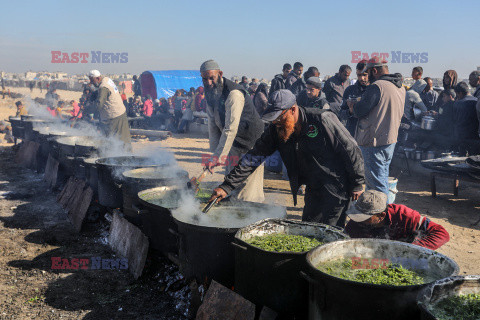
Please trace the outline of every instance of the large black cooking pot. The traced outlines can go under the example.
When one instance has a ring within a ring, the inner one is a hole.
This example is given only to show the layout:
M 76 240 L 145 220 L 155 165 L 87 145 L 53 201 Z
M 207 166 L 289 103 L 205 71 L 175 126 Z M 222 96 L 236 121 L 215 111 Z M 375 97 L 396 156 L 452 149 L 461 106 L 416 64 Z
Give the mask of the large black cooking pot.
M 149 239 L 149 245 L 171 259 L 173 255 L 178 256 L 178 239 L 176 236 L 178 229 L 170 212 L 177 207 L 177 201 L 180 197 L 180 193 L 185 192 L 180 186 L 163 186 L 140 191 L 138 197 L 141 206 L 137 213 L 140 214 L 141 226 L 141 230 Z M 167 199 L 176 199 L 173 201 L 164 201 Z
M 26 114 L 28 115 L 21 115 L 20 117 L 22 121 L 34 119 L 35 117 L 34 115 L 30 115 Z
M 306 252 L 273 252 L 263 250 L 246 242 L 256 236 L 261 236 L 271 234 L 277 234 L 300 235 L 317 239 L 321 242 L 330 242 L 349 237 L 333 227 L 323 224 L 282 219 L 265 219 L 241 229 L 235 234 L 235 291 L 248 300 L 258 305 L 267 306 L 283 316 L 294 317 L 298 319 L 306 319 L 308 312 L 308 282 L 300 276 L 300 272 L 306 269 Z
M 56 138 L 56 144 L 58 145 L 59 149 L 59 153 L 60 157 L 71 156 L 75 157 L 75 150 L 77 141 L 83 140 L 92 139 L 91 137 L 79 136 L 68 136 L 64 137 L 60 137 Z
M 176 167 L 156 167 L 152 168 L 142 168 L 126 171 L 122 173 L 123 179 L 122 188 L 124 213 L 127 215 L 135 215 L 136 210 L 131 206 L 135 206 L 139 204 L 138 197 L 138 193 L 142 190 L 163 186 L 184 186 L 187 184 L 189 176 L 187 172 Z
M 468 294 L 480 294 L 480 275 L 469 275 L 467 276 L 457 276 L 451 277 L 437 281 L 420 292 L 418 299 L 418 304 L 421 311 L 421 320 L 439 320 L 431 311 L 436 304 L 442 300 L 449 297 Z M 451 315 L 453 320 L 453 315 Z
M 415 320 L 420 319 L 420 312 L 417 303 L 417 297 L 420 291 L 437 280 L 457 274 L 459 269 L 457 264 L 450 258 L 434 251 L 422 247 L 407 243 L 382 239 L 352 239 L 337 241 L 320 246 L 310 251 L 307 255 L 308 274 L 302 274 L 310 281 L 309 294 L 309 319 L 336 320 L 363 320 L 378 319 L 401 320 Z M 350 259 L 355 257 L 385 259 L 396 262 L 409 269 L 415 269 L 427 276 L 427 283 L 421 285 L 397 286 L 368 284 L 346 280 L 332 276 L 317 269 L 319 265 L 337 260 Z
M 96 160 L 99 159 L 94 157 L 92 158 L 84 158 L 83 160 L 83 164 L 85 172 L 85 178 L 90 187 L 91 187 L 94 194 L 93 196 L 95 200 L 96 199 L 98 198 L 98 173 L 97 169 Z
M 11 123 L 12 127 L 12 134 L 15 138 L 20 139 L 24 139 L 24 128 L 23 123 L 20 117 L 9 117 L 9 122 Z
M 75 156 L 80 157 L 91 157 L 97 154 L 99 146 L 100 147 L 107 142 L 105 142 L 105 140 L 97 138 L 87 137 L 83 137 L 81 138 L 76 140 L 75 142 L 75 146 L 74 150 Z
M 34 141 L 36 136 L 35 137 L 34 128 L 43 127 L 47 126 L 49 124 L 45 121 L 40 119 L 28 119 L 22 121 L 25 132 L 25 140 Z
M 98 187 L 99 203 L 102 205 L 107 207 L 118 208 L 122 206 L 123 200 L 121 188 L 121 184 L 123 183 L 122 174 L 125 171 L 145 167 L 159 167 L 166 166 L 168 163 L 164 161 L 144 157 L 134 156 L 123 156 L 117 157 L 101 158 L 96 161 L 98 173 Z
M 286 208 L 250 202 L 230 202 L 224 200 L 209 211 L 207 215 L 200 214 L 200 221 L 194 221 L 192 213 L 186 214 L 180 210 L 173 210 L 172 215 L 178 227 L 179 245 L 179 252 L 178 259 L 180 270 L 187 279 L 195 279 L 199 283 L 208 283 L 213 279 L 229 288 L 234 285 L 235 255 L 235 250 L 232 243 L 238 230 L 246 226 L 269 216 L 275 218 L 284 218 L 286 214 Z M 227 217 L 235 217 L 235 221 L 228 221 Z M 225 220 L 220 223 L 216 221 Z

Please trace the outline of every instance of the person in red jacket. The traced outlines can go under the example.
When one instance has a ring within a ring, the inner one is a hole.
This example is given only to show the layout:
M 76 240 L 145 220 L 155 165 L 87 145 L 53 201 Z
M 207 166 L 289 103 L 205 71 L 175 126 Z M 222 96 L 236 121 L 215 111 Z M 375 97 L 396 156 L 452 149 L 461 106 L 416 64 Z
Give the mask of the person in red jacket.
M 418 212 L 403 205 L 395 204 L 387 204 L 387 195 L 379 191 L 373 190 L 368 190 L 360 196 L 358 200 L 346 213 L 351 219 L 347 224 L 344 231 L 352 238 L 380 238 L 406 242 L 430 249 L 436 250 L 450 240 L 448 232 L 440 225 L 423 216 Z
M 147 98 L 145 102 L 144 101 L 143 112 L 144 116 L 149 117 L 151 117 L 153 112 L 153 102 L 150 95 L 147 95 Z

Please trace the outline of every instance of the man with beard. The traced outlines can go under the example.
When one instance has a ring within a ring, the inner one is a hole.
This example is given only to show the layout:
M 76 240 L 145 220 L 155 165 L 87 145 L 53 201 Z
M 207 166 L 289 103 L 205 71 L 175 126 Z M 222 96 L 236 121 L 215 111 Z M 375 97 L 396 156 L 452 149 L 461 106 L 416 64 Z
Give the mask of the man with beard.
M 275 75 L 274 79 L 272 79 L 270 88 L 268 96 L 270 97 L 272 94 L 274 92 L 281 89 L 285 89 L 285 85 L 287 77 L 291 71 L 292 70 L 292 66 L 288 63 L 287 63 L 283 65 L 282 74 L 279 74 Z
M 203 164 L 211 173 L 213 168 L 221 164 L 226 166 L 225 174 L 228 174 L 242 156 L 253 147 L 254 143 L 262 134 L 264 126 L 256 110 L 252 100 L 245 89 L 224 77 L 217 63 L 213 60 L 208 60 L 201 65 L 200 70 L 205 90 L 205 94 L 208 105 L 207 107 L 210 149 L 214 154 Z M 262 202 L 264 200 L 263 183 L 264 167 L 260 166 L 241 186 L 239 185 L 237 198 L 246 201 Z
M 303 64 L 299 62 L 295 62 L 294 65 L 293 69 L 287 77 L 285 85 L 285 89 L 290 89 L 290 88 L 297 80 L 301 78 L 303 71 Z
M 353 107 L 353 113 L 359 119 L 355 137 L 362 152 L 365 164 L 365 173 L 367 189 L 373 189 L 388 194 L 389 190 L 388 180 L 389 174 L 389 166 L 392 159 L 395 146 L 397 141 L 400 124 L 404 111 L 406 93 L 405 89 L 402 85 L 402 75 L 398 73 L 394 74 L 389 74 L 388 66 L 385 60 L 381 59 L 378 56 L 371 59 L 367 62 L 366 69 L 372 84 L 367 87 L 360 100 Z
M 262 116 L 263 120 L 271 123 L 252 149 L 241 159 L 239 163 L 226 177 L 223 183 L 213 191 L 211 200 L 218 198 L 223 199 L 233 190 L 237 188 L 266 158 L 278 150 L 287 170 L 291 190 L 295 206 L 297 202 L 297 193 L 300 185 L 306 184 L 305 206 L 303 212 L 302 221 L 308 221 L 319 222 L 344 227 L 346 212 L 351 199 L 356 200 L 363 191 L 364 176 L 363 161 L 360 150 L 354 140 L 331 111 L 311 108 L 307 109 L 298 106 L 295 101 L 295 97 L 289 90 L 281 89 L 272 94 L 268 108 Z
M 320 75 L 320 73 L 316 67 L 313 66 L 308 68 L 308 70 L 304 73 L 304 77 L 299 79 L 291 86 L 289 90 L 290 90 L 297 98 L 301 91 L 302 91 L 307 88 L 306 87 L 306 80 L 311 77 L 317 77 L 317 79 Z
M 354 136 L 356 130 L 358 119 L 354 116 L 353 111 L 353 107 L 355 102 L 359 100 L 369 84 L 368 74 L 365 69 L 366 69 L 366 60 L 362 60 L 357 64 L 356 69 L 357 80 L 354 84 L 349 86 L 345 91 L 343 96 L 343 100 L 339 116 L 340 119 L 352 136 Z
M 298 106 L 307 108 L 330 109 L 329 105 L 326 99 L 322 97 L 321 92 L 322 87 L 321 86 L 321 81 L 319 77 L 311 76 L 306 81 L 306 88 L 300 92 L 297 98 L 297 102 Z
M 340 110 L 342 103 L 343 96 L 346 89 L 350 84 L 349 77 L 351 73 L 351 68 L 347 65 L 341 65 L 338 72 L 334 76 L 329 78 L 325 83 L 323 90 L 332 110 L 335 114 L 339 115 Z
M 131 137 L 125 108 L 118 89 L 111 79 L 102 75 L 98 70 L 91 70 L 88 74 L 91 83 L 98 88 L 97 99 L 97 105 L 100 117 L 100 123 L 104 132 L 107 137 L 113 137 L 122 141 L 126 150 L 131 150 Z

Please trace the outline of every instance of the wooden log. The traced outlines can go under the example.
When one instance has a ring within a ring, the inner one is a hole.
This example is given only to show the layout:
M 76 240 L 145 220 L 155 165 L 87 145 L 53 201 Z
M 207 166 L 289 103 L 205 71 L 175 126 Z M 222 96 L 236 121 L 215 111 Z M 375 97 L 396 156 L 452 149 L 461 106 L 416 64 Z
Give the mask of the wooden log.
M 44 180 L 46 181 L 49 188 L 53 188 L 56 187 L 57 182 L 58 170 L 59 162 L 54 158 L 50 155 L 49 155 L 46 166 L 45 171 Z
M 233 320 L 253 320 L 255 317 L 255 305 L 238 294 L 230 290 L 213 280 L 212 280 L 211 284 L 197 313 L 196 320 L 208 320 L 212 319 Z
M 86 184 L 84 180 L 79 180 L 75 180 L 74 190 L 71 197 L 68 200 L 66 204 L 66 208 L 68 212 L 74 210 L 82 195 L 85 185 Z
M 149 130 L 139 129 L 130 129 L 131 136 L 132 135 L 141 135 L 145 136 L 150 137 L 164 138 L 165 139 L 172 136 L 172 133 L 169 131 Z
M 93 190 L 87 186 L 82 192 L 80 197 L 76 204 L 75 208 L 74 208 L 68 212 L 68 217 L 73 226 L 75 231 L 78 233 L 81 231 L 81 228 L 87 212 L 92 200 L 93 196 Z
M 128 259 L 128 267 L 131 274 L 137 279 L 141 276 L 147 255 L 148 249 L 148 239 L 138 228 L 116 213 L 114 213 L 112 223 L 110 227 L 109 246 L 118 254 Z

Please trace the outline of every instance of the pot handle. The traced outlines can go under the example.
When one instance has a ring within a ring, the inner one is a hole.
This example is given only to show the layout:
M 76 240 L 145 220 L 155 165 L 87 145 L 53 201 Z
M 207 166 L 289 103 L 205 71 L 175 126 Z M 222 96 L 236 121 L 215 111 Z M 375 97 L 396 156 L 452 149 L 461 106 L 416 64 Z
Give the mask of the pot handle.
M 138 208 L 135 204 L 132 204 L 132 209 L 136 211 L 136 213 L 140 215 L 141 214 L 145 214 L 149 212 L 147 209 L 142 209 Z
M 273 264 L 272 268 L 273 266 L 273 268 L 277 268 L 286 263 L 294 259 L 291 258 L 289 259 L 285 259 L 277 262 Z
M 244 246 L 242 246 L 235 242 L 231 242 L 231 243 L 233 246 L 243 250 L 246 251 L 248 250 L 248 248 Z
M 318 307 L 322 310 L 324 310 L 326 306 L 326 289 L 321 280 L 317 280 L 312 278 L 307 274 L 303 271 L 300 271 L 300 276 L 305 279 L 305 280 L 311 284 L 316 285 L 319 291 L 319 296 L 316 300 L 317 304 L 318 302 Z

